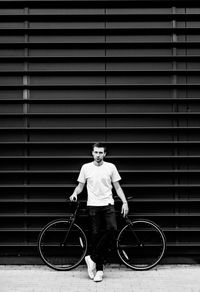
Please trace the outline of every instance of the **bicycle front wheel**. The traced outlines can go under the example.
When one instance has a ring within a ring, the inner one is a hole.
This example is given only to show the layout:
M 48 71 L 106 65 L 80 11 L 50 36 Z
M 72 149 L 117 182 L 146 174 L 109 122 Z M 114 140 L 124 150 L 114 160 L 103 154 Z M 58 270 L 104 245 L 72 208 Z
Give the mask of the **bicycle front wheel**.
M 152 268 L 157 265 L 162 258 L 164 254 L 166 248 L 166 244 L 165 237 L 162 231 L 157 224 L 151 221 L 142 219 L 133 221 L 129 224 L 124 227 L 119 234 L 117 240 L 117 251 L 120 258 L 125 265 L 135 270 L 147 270 Z
M 59 219 L 55 221 L 51 222 L 45 226 L 39 235 L 38 244 L 39 253 L 41 257 L 45 264 L 54 269 L 63 271 L 70 270 L 78 266 L 81 262 L 85 256 L 87 249 L 87 241 L 86 236 L 82 229 L 78 225 L 74 224 L 71 227 L 71 221 Z

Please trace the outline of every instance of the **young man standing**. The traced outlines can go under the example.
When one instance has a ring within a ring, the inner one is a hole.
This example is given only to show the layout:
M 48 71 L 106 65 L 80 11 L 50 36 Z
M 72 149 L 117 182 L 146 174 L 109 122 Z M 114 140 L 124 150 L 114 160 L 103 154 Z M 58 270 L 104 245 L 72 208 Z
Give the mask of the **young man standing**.
M 102 281 L 103 277 L 103 267 L 104 257 L 111 241 L 115 236 L 117 228 L 113 197 L 112 192 L 112 183 L 117 193 L 122 202 L 121 212 L 125 217 L 128 213 L 128 203 L 119 182 L 121 178 L 114 164 L 104 161 L 106 154 L 106 147 L 100 143 L 94 143 L 92 154 L 94 159 L 92 162 L 84 164 L 82 167 L 77 181 L 79 182 L 73 193 L 70 197 L 70 201 L 77 201 L 77 197 L 83 190 L 85 183 L 87 184 L 87 191 L 88 195 L 87 204 L 87 208 L 89 213 L 91 225 L 91 249 L 85 259 L 87 265 L 89 277 L 96 282 Z M 102 236 L 100 232 L 101 226 L 104 221 L 106 229 Z

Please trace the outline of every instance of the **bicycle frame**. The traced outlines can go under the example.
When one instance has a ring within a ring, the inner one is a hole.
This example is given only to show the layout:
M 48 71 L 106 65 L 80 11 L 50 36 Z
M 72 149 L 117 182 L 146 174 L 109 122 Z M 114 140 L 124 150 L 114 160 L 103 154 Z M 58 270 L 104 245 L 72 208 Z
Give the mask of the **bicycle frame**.
M 81 202 L 79 201 L 75 202 L 73 202 L 77 204 L 76 208 L 74 212 L 71 216 L 69 220 L 71 221 L 71 223 L 68 231 L 61 246 L 65 246 L 64 245 L 67 239 L 69 233 L 70 233 L 72 226 L 74 223 L 80 206 Z M 131 219 L 129 219 L 127 215 L 124 218 L 125 222 L 129 225 L 131 231 L 134 235 L 135 239 L 137 240 L 138 246 L 143 246 L 143 245 L 138 237 L 134 231 L 131 226 L 132 225 L 131 223 Z

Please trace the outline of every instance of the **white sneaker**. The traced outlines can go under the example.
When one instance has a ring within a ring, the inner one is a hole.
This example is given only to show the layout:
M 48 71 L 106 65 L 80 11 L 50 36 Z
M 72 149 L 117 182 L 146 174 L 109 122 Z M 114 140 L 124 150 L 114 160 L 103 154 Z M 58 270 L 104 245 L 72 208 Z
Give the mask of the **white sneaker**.
M 96 276 L 95 274 L 94 281 L 97 282 L 101 282 L 103 279 L 103 271 L 97 271 Z
M 94 279 L 94 272 L 96 268 L 96 264 L 95 263 L 91 258 L 89 255 L 85 257 L 85 261 L 87 265 L 88 271 L 88 276 L 91 278 L 89 279 Z

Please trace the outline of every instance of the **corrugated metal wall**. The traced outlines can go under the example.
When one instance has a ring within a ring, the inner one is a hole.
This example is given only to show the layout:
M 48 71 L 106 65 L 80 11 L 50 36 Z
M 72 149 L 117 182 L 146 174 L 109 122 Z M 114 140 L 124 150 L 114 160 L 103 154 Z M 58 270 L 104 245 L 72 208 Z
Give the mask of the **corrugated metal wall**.
M 198 262 L 200 246 L 200 185 L 199 181 L 200 167 L 200 84 L 200 5 L 199 1 L 122 1 L 86 1 L 46 1 L 0 0 L 0 212 L 0 262 L 26 263 L 37 262 L 36 240 L 39 231 L 46 222 L 55 218 L 64 216 L 68 209 L 64 203 L 66 194 L 71 194 L 76 182 L 80 166 L 91 159 L 90 150 L 91 143 L 98 141 L 106 141 L 109 149 L 108 160 L 116 163 L 123 178 L 122 185 L 127 195 L 134 195 L 134 201 L 130 205 L 131 215 L 153 219 L 164 228 L 168 243 L 167 262 Z M 86 218 L 84 211 L 80 219 L 82 226 L 86 226 Z

